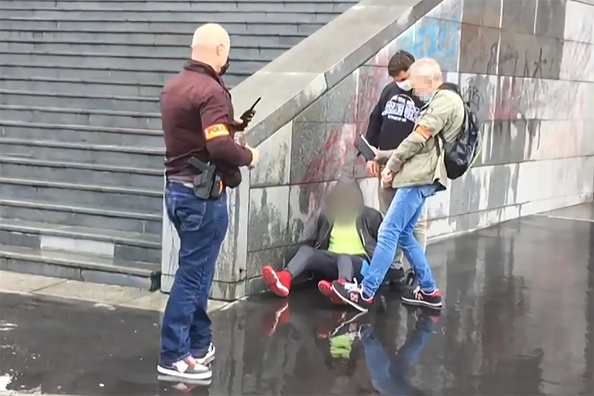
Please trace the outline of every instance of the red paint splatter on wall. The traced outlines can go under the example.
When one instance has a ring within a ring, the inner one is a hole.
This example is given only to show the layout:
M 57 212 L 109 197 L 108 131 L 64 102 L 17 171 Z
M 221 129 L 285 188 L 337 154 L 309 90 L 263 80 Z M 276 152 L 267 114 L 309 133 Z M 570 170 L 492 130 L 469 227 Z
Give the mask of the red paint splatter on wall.
M 356 138 L 366 132 L 369 115 L 376 103 L 382 90 L 388 81 L 386 68 L 369 66 L 361 68 L 348 78 L 357 78 L 355 91 L 348 100 L 347 108 L 353 108 L 355 113 L 353 117 L 356 123 L 346 122 L 339 124 L 332 124 L 325 140 L 308 165 L 304 175 L 299 179 L 298 184 L 302 185 L 299 199 L 301 212 L 308 215 L 308 220 L 318 211 L 328 190 L 328 184 L 321 181 L 336 180 L 340 177 L 346 175 L 353 177 L 360 177 L 364 175 L 364 161 L 361 157 L 357 157 L 353 145 Z

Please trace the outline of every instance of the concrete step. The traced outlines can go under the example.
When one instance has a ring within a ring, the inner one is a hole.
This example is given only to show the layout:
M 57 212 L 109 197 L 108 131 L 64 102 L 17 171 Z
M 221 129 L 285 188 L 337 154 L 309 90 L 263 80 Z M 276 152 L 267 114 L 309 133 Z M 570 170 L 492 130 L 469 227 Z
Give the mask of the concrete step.
M 142 56 L 152 53 L 157 53 L 160 57 L 187 58 L 190 54 L 190 49 L 187 43 L 180 42 L 176 43 L 162 44 L 143 43 L 135 44 L 125 42 L 113 43 L 86 41 L 75 39 L 64 41 L 49 40 L 44 38 L 27 40 L 19 39 L 3 39 L 0 43 L 0 52 L 19 53 L 28 53 L 35 51 L 46 53 L 76 52 L 81 54 L 88 53 L 114 54 L 118 55 L 124 53 L 130 56 Z M 273 60 L 289 49 L 290 45 L 282 45 L 267 46 L 256 43 L 245 45 L 238 45 L 233 42 L 233 53 L 237 58 Z
M 159 113 L 149 113 L 103 110 L 93 110 L 82 108 L 63 108 L 8 105 L 0 104 L 0 112 L 2 115 L 2 120 L 18 120 L 24 122 L 28 122 L 77 125 L 91 125 L 95 126 L 161 130 L 161 122 Z
M 89 206 L 74 206 L 29 200 L 13 200 L 0 198 L 0 219 L 7 219 L 40 222 L 68 226 L 80 226 L 101 229 L 160 235 L 162 228 L 162 216 L 158 214 L 149 214 L 132 211 L 118 211 L 111 209 L 107 210 Z
M 0 138 L 0 156 L 21 157 L 28 159 L 88 163 L 103 165 L 126 166 L 162 170 L 163 166 L 164 151 L 160 149 L 141 147 L 107 146 L 84 143 L 61 142 L 46 140 L 33 141 L 26 139 Z
M 161 239 L 159 235 L 100 230 L 94 228 L 58 225 L 46 223 L 4 219 L 0 224 L 0 237 L 5 245 L 18 246 L 44 250 L 63 251 L 81 254 L 92 254 L 108 258 L 144 263 L 151 263 L 158 264 L 161 260 Z
M 125 31 L 114 31 L 110 30 L 101 32 L 94 32 L 59 29 L 32 29 L 28 30 L 16 29 L 5 29 L 0 25 L 0 40 L 42 40 L 59 42 L 64 41 L 69 42 L 74 40 L 104 44 L 115 44 L 126 43 L 130 45 L 142 44 L 169 45 L 173 43 L 186 43 L 190 40 L 191 32 L 180 33 L 168 31 L 157 32 Z M 277 46 L 292 47 L 308 36 L 302 33 L 295 33 L 290 35 L 237 33 L 229 35 L 233 47 L 255 46 L 272 47 Z
M 93 255 L 83 255 L 76 253 L 36 249 L 25 247 L 0 244 L 0 270 L 3 270 L 62 278 L 83 281 L 140 288 L 141 289 L 156 290 L 160 289 L 160 269 L 157 264 L 143 263 L 111 259 Z
M 176 74 L 183 67 L 182 63 L 177 70 L 167 70 L 137 71 L 131 68 L 125 68 L 115 69 L 111 67 L 86 67 L 73 64 L 53 65 L 36 64 L 33 60 L 25 62 L 19 62 L 7 65 L 0 56 L 0 72 L 5 80 L 0 81 L 4 87 L 8 80 L 24 81 L 29 79 L 33 83 L 41 80 L 50 82 L 65 81 L 78 83 L 82 81 L 109 87 L 114 87 L 114 96 L 121 85 L 136 87 L 141 90 L 138 96 L 150 96 L 148 93 L 155 89 L 159 92 L 165 81 Z M 245 72 L 241 73 L 235 72 L 229 72 L 223 77 L 227 87 L 233 87 L 253 73 Z M 146 86 L 150 86 L 148 91 L 144 90 Z
M 50 8 L 23 9 L 0 7 L 0 14 L 3 20 L 10 20 L 14 18 L 34 20 L 41 22 L 50 21 L 80 21 L 98 22 L 121 21 L 148 21 L 177 23 L 190 22 L 196 25 L 209 22 L 226 23 L 232 22 L 253 23 L 272 21 L 279 23 L 296 23 L 300 24 L 319 23 L 326 24 L 339 14 L 335 12 L 271 12 L 263 10 L 256 12 L 242 12 L 198 11 L 194 12 L 167 10 L 152 11 L 148 10 L 123 10 L 116 8 L 111 9 L 99 8 L 87 8 L 79 10 L 73 10 Z
M 0 137 L 37 141 L 60 141 L 72 143 L 78 143 L 95 144 L 107 146 L 120 146 L 153 148 L 163 150 L 164 145 L 162 132 L 158 130 L 101 127 L 95 126 L 50 124 L 44 123 L 34 123 L 18 121 L 0 120 Z
M 111 83 L 116 84 L 159 84 L 161 87 L 167 79 L 173 76 L 182 69 L 183 64 L 176 70 L 169 70 L 155 69 L 151 71 L 136 71 L 131 68 L 95 67 L 87 67 L 75 64 L 40 64 L 32 60 L 25 62 L 14 62 L 7 64 L 0 56 L 0 72 L 6 79 L 15 77 L 19 79 L 26 79 L 31 77 L 35 80 L 40 78 L 63 79 L 75 80 L 79 81 L 89 79 L 107 84 Z
M 192 22 L 172 21 L 151 21 L 136 19 L 104 21 L 90 21 L 55 19 L 34 19 L 23 17 L 16 17 L 6 18 L 0 14 L 0 26 L 5 30 L 63 30 L 98 33 L 120 31 L 155 32 L 153 33 L 167 32 L 186 35 L 185 41 L 190 42 L 192 33 L 203 21 L 197 20 Z M 225 27 L 229 34 L 245 33 L 250 34 L 268 34 L 279 35 L 310 34 L 325 25 L 325 23 L 298 23 L 291 21 L 285 23 L 268 18 L 258 21 L 250 21 L 249 23 L 245 20 L 234 22 L 217 21 Z
M 132 82 L 106 81 L 86 79 L 40 77 L 13 76 L 0 74 L 0 85 L 3 89 L 60 93 L 65 92 L 86 92 L 98 95 L 125 96 L 144 97 L 158 98 L 163 85 L 154 83 L 136 84 Z
M 0 104 L 7 105 L 70 108 L 77 107 L 86 109 L 139 112 L 142 113 L 159 113 L 159 97 L 144 97 L 96 95 L 90 90 L 52 92 L 0 89 Z
M 36 179 L 18 179 L 10 175 L 5 175 L 9 177 L 0 177 L 0 199 L 18 200 L 22 199 L 43 202 L 58 203 L 62 205 L 85 206 L 91 206 L 108 210 L 132 210 L 145 214 L 162 214 L 162 190 L 153 190 L 124 187 L 102 186 L 100 180 L 89 180 L 84 184 L 80 184 L 68 182 L 59 182 Z
M 43 52 L 39 51 L 19 52 L 12 52 L 4 51 L 0 52 L 0 57 L 2 64 L 11 65 L 34 62 L 35 61 L 45 65 L 67 65 L 74 64 L 80 67 L 99 68 L 128 69 L 144 71 L 162 70 L 176 72 L 182 68 L 188 57 L 168 57 L 155 54 L 150 51 L 143 55 L 127 55 L 124 50 L 119 54 L 64 52 Z M 238 58 L 234 56 L 232 51 L 230 71 L 248 73 L 254 73 L 270 62 L 269 60 L 253 58 Z M 0 72 L 5 74 L 4 69 L 0 68 Z
M 112 0 L 102 1 L 38 1 L 2 0 L 0 4 L 3 9 L 14 8 L 24 9 L 51 8 L 74 10 L 83 10 L 87 7 L 93 9 L 109 9 L 120 8 L 124 10 L 163 11 L 208 12 L 218 11 L 227 12 L 255 12 L 259 11 L 278 12 L 343 12 L 358 2 L 354 1 L 276 1 L 225 1 L 221 2 L 201 1 L 166 1 L 162 2 L 152 1 L 116 1 Z
M 114 166 L 74 162 L 51 161 L 32 159 L 27 159 L 20 157 L 0 156 L 0 174 L 14 178 L 29 180 L 43 180 L 52 182 L 73 183 L 81 184 L 93 181 L 103 186 L 114 187 L 120 187 L 136 189 L 148 189 L 154 191 L 162 191 L 163 185 L 163 171 L 155 169 L 135 168 L 128 166 Z

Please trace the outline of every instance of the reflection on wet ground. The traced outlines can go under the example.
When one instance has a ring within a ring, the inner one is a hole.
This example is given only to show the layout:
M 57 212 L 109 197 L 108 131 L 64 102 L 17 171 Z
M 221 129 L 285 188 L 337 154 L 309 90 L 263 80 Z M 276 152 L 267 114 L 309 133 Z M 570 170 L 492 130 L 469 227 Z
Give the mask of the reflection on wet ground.
M 158 314 L 121 308 L 116 309 L 28 296 L 2 295 L 0 331 L 0 385 L 12 390 L 79 395 L 120 395 L 191 394 L 230 395 L 526 395 L 593 395 L 594 345 L 593 311 L 594 223 L 532 216 L 430 246 L 429 256 L 446 301 L 442 316 L 402 307 L 395 291 L 384 290 L 375 313 L 356 317 L 354 311 L 337 309 L 312 289 L 295 293 L 287 301 L 269 296 L 256 297 L 214 314 L 214 332 L 217 352 L 212 383 L 208 386 L 161 382 L 156 379 L 155 366 L 158 349 Z

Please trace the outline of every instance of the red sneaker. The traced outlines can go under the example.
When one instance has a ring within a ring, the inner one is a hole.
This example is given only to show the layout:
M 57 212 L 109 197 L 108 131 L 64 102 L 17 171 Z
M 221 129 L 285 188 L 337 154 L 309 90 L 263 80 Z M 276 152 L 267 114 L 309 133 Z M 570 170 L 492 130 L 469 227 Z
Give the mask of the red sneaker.
M 279 296 L 283 297 L 287 297 L 290 291 L 291 277 L 290 273 L 287 271 L 281 271 L 277 272 L 270 266 L 265 266 L 262 271 L 263 280 L 267 285 L 272 292 Z
M 331 282 L 323 280 L 321 280 L 318 284 L 318 288 L 320 292 L 331 300 L 331 302 L 337 305 L 342 305 L 346 304 L 333 292 Z M 339 282 L 341 281 L 340 279 Z

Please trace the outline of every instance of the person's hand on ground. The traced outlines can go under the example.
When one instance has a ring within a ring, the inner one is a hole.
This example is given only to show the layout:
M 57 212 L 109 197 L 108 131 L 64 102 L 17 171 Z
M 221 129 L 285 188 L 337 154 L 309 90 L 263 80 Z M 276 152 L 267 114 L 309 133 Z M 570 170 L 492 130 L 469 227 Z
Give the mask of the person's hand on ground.
M 394 175 L 394 172 L 387 168 L 385 168 L 381 173 L 381 178 L 383 183 L 386 184 L 391 183 L 393 179 Z
M 379 165 L 376 161 L 372 160 L 366 162 L 366 171 L 369 177 L 378 177 L 379 175 Z

